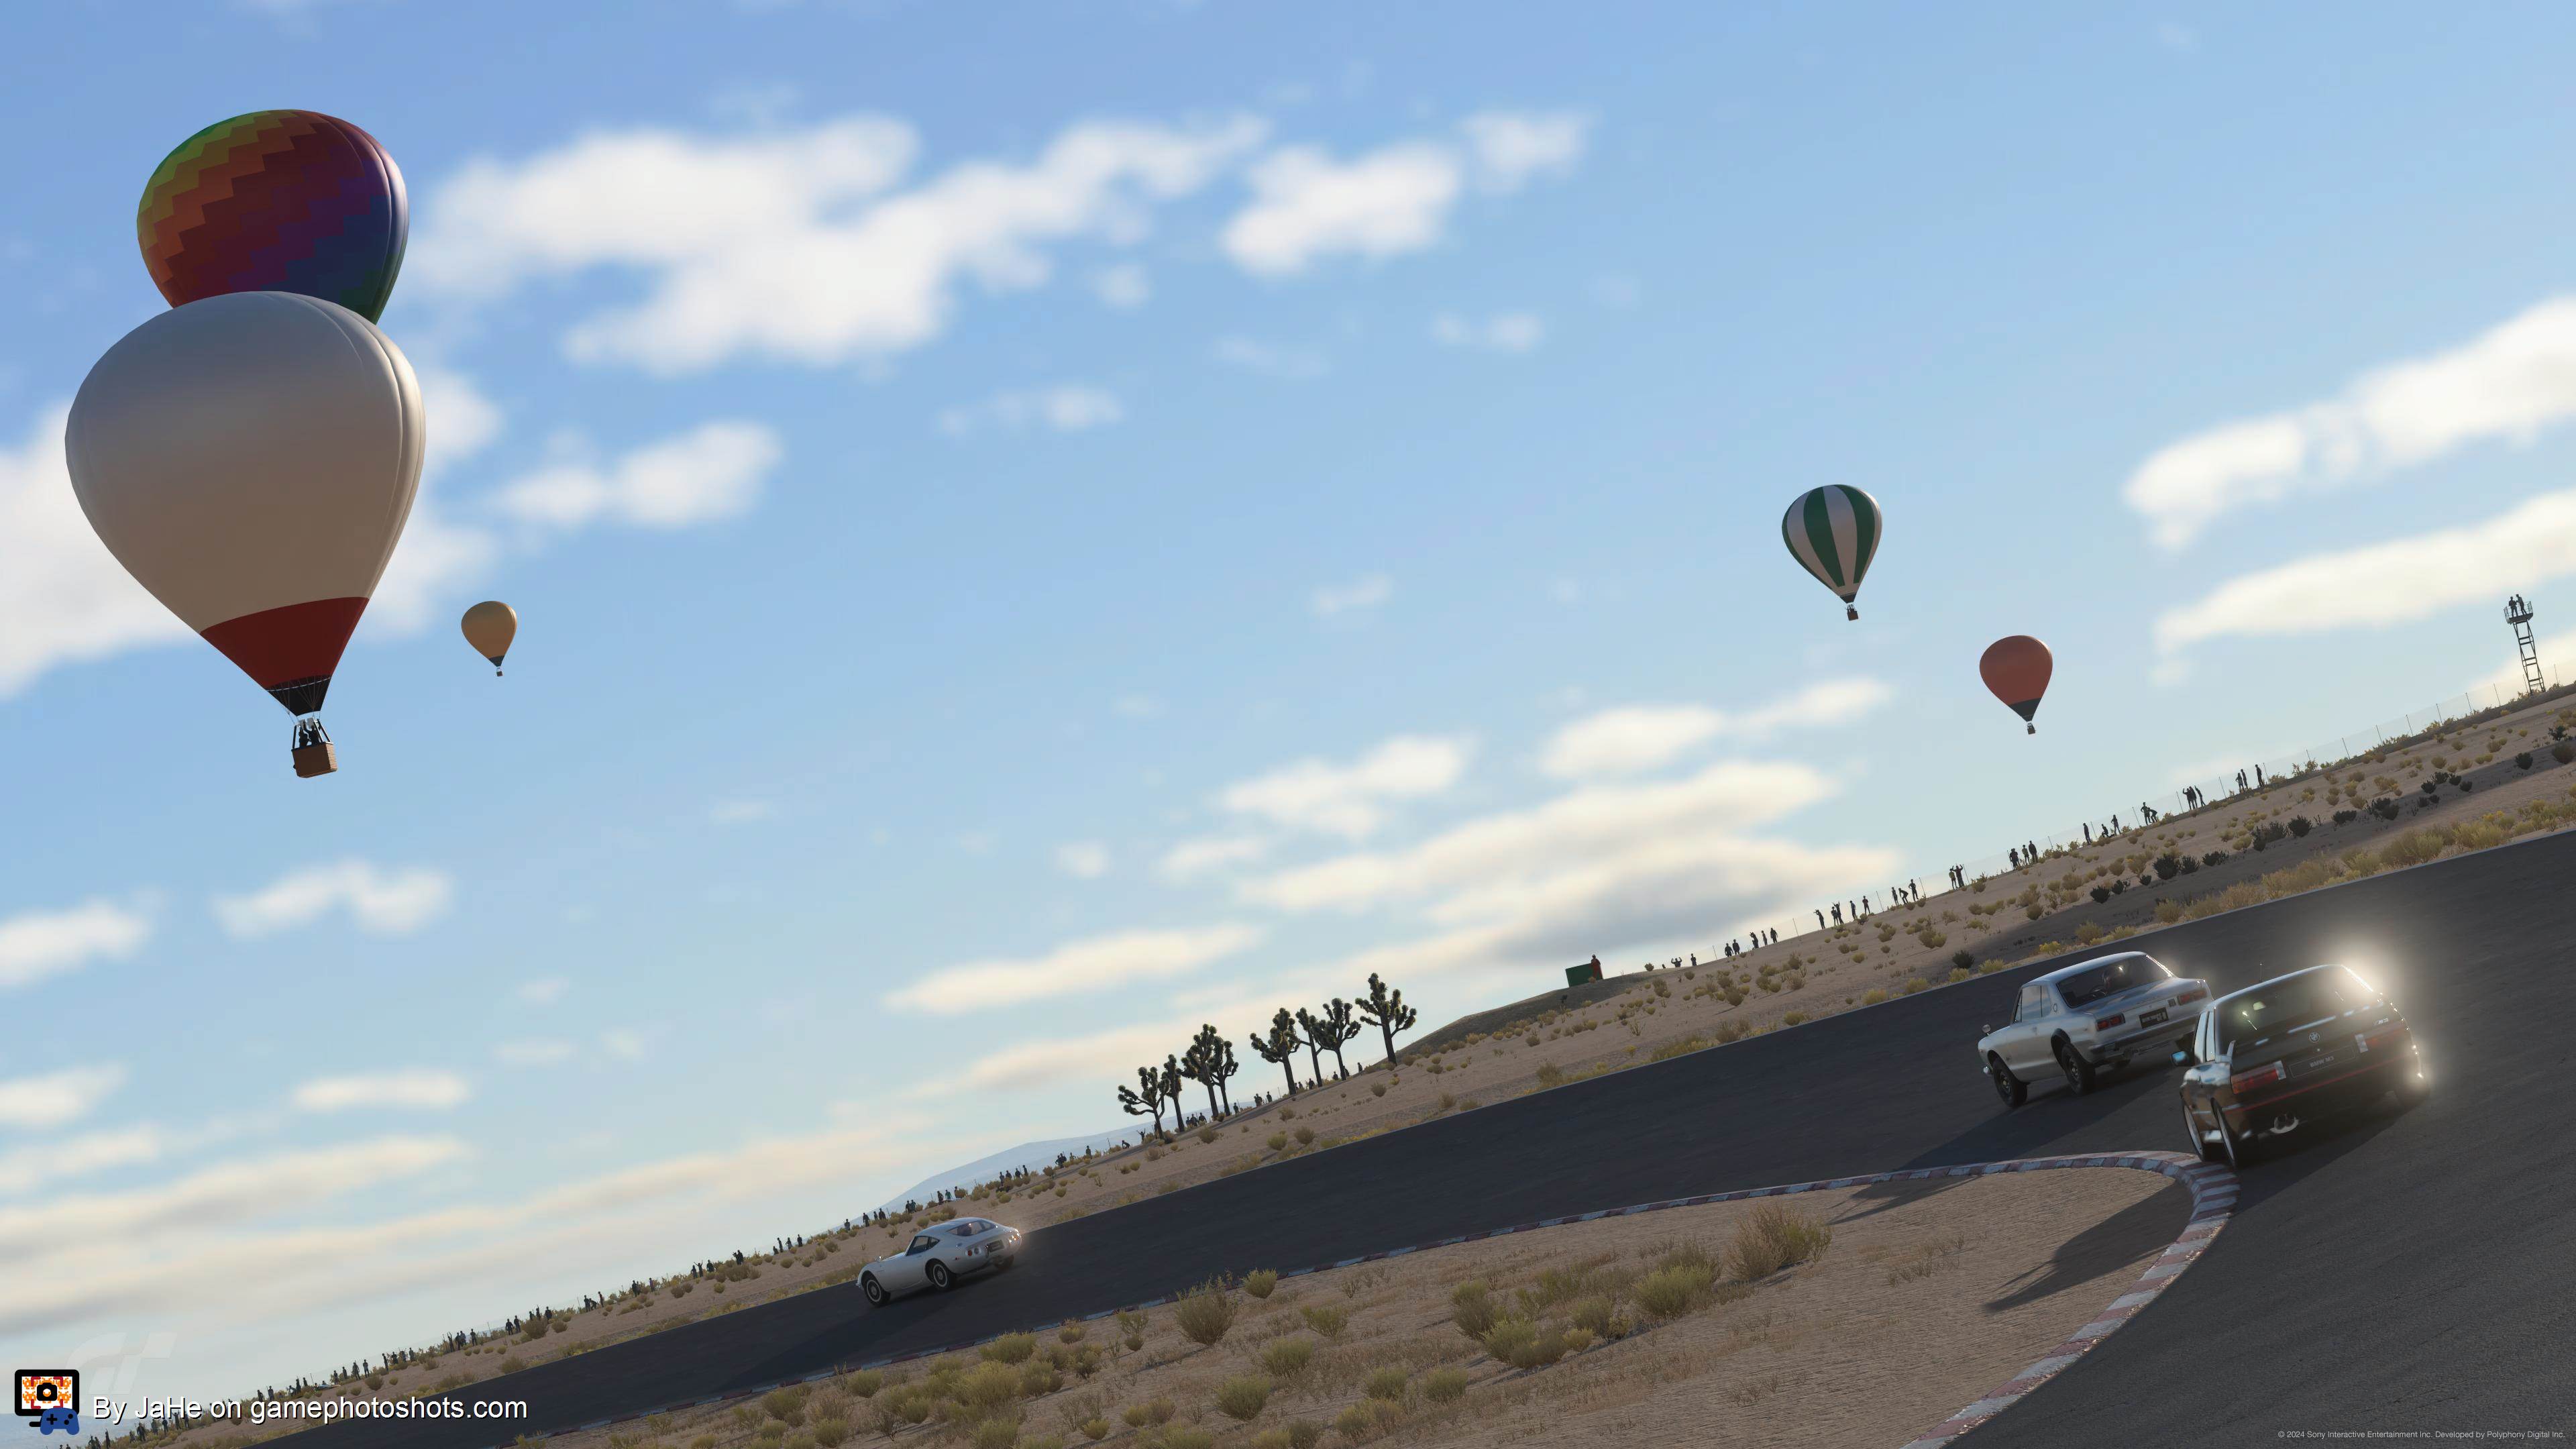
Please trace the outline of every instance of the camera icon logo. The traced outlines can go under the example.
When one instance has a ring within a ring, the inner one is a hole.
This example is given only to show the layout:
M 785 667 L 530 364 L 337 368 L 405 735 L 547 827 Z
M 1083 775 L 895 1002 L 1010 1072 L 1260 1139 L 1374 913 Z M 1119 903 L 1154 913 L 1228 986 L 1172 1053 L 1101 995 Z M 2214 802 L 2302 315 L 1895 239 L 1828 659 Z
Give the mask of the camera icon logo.
M 22 1370 L 14 1373 L 13 1411 L 19 1416 L 31 1420 L 39 1433 L 48 1435 L 59 1431 L 70 1437 L 79 1433 L 78 1403 L 79 1375 L 77 1370 L 61 1369 Z

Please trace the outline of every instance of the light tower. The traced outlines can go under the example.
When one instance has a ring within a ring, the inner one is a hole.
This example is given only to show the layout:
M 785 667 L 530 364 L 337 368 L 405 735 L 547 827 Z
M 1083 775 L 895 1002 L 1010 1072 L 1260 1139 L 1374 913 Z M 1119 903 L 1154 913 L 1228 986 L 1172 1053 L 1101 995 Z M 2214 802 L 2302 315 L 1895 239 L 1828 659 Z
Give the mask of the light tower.
M 2539 662 L 2535 639 L 2531 626 L 2535 611 L 2523 596 L 2516 594 L 2509 598 L 2505 611 L 2506 621 L 2513 626 L 2525 679 L 2526 693 L 2536 693 L 2546 688 L 2546 679 Z

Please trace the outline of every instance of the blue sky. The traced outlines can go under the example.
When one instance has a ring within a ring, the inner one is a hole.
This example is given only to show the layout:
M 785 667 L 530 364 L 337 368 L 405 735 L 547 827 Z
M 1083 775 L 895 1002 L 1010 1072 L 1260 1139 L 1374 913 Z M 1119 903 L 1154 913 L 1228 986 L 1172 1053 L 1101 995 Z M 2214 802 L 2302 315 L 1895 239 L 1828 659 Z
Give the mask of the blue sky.
M 2486 681 L 2511 660 L 2501 595 L 2533 595 L 2548 653 L 2576 564 L 2576 300 L 2570 300 L 2566 13 L 2546 7 L 2265 17 L 2151 7 L 2060 14 L 1140 0 L 1016 5 L 655 2 L 618 6 L 269 2 L 41 7 L 0 28 L 1 183 L 0 741 L 13 834 L 1 888 L 0 1358 L 147 1354 L 137 1391 L 226 1392 L 837 1218 L 955 1159 L 1111 1124 L 1110 1087 L 1202 1019 L 1236 1032 L 1384 970 L 1432 1020 L 1543 988 L 1565 961 L 1704 951 L 1744 925 L 1972 856 Z M 384 325 L 425 376 L 433 449 L 427 493 L 330 700 L 341 774 L 297 782 L 276 706 L 141 596 L 88 537 L 61 476 L 60 410 L 104 348 L 162 307 L 133 249 L 134 198 L 164 151 L 213 119 L 283 105 L 347 116 L 387 143 L 413 189 L 413 250 Z M 1775 522 L 1792 494 L 1824 481 L 1870 488 L 1890 521 L 1856 624 L 1784 555 Z M 2015 631 L 2048 639 L 2059 670 L 2033 738 L 1976 684 L 1977 652 Z M 497 682 L 453 632 L 476 598 L 516 604 L 522 638 Z

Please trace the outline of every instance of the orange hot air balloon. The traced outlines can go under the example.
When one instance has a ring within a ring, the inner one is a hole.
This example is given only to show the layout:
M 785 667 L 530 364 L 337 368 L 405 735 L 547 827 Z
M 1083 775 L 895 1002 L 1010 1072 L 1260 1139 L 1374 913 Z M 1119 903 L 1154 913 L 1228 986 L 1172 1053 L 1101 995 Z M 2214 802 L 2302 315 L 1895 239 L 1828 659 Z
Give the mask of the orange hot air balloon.
M 1987 648 L 1980 660 L 1980 675 L 1991 692 L 2027 722 L 2032 720 L 2053 674 L 2053 657 L 2041 640 L 2017 634 L 1996 641 Z M 2025 732 L 2035 735 L 2035 723 L 2029 723 Z
M 501 665 L 515 637 L 517 617 L 511 606 L 499 601 L 487 600 L 471 607 L 462 617 L 461 626 L 463 634 L 470 646 L 494 664 L 497 678 L 502 672 Z

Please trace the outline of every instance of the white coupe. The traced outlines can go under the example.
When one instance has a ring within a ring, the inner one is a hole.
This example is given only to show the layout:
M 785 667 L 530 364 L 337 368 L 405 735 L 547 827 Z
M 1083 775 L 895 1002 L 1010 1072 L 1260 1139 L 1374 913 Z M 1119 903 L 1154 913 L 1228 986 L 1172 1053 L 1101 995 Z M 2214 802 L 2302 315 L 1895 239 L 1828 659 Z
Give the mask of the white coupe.
M 883 1306 L 900 1297 L 925 1288 L 944 1291 L 963 1278 L 983 1271 L 1008 1269 L 1015 1262 L 1023 1237 L 1018 1229 L 980 1218 L 966 1218 L 932 1226 L 919 1231 L 904 1251 L 877 1260 L 863 1269 L 858 1284 L 871 1306 Z
M 2043 974 L 2022 985 L 2012 1021 L 2001 1028 L 1988 1027 L 1977 1047 L 1980 1065 L 2007 1110 L 2024 1103 L 2029 1079 L 2054 1067 L 2075 1095 L 2091 1091 L 2099 1075 L 2138 1059 L 2177 1059 L 2177 1049 L 2187 1055 L 2200 1016 L 2208 1009 L 2212 993 L 2206 981 L 2178 977 L 2156 959 L 2139 951 L 2104 956 Z

